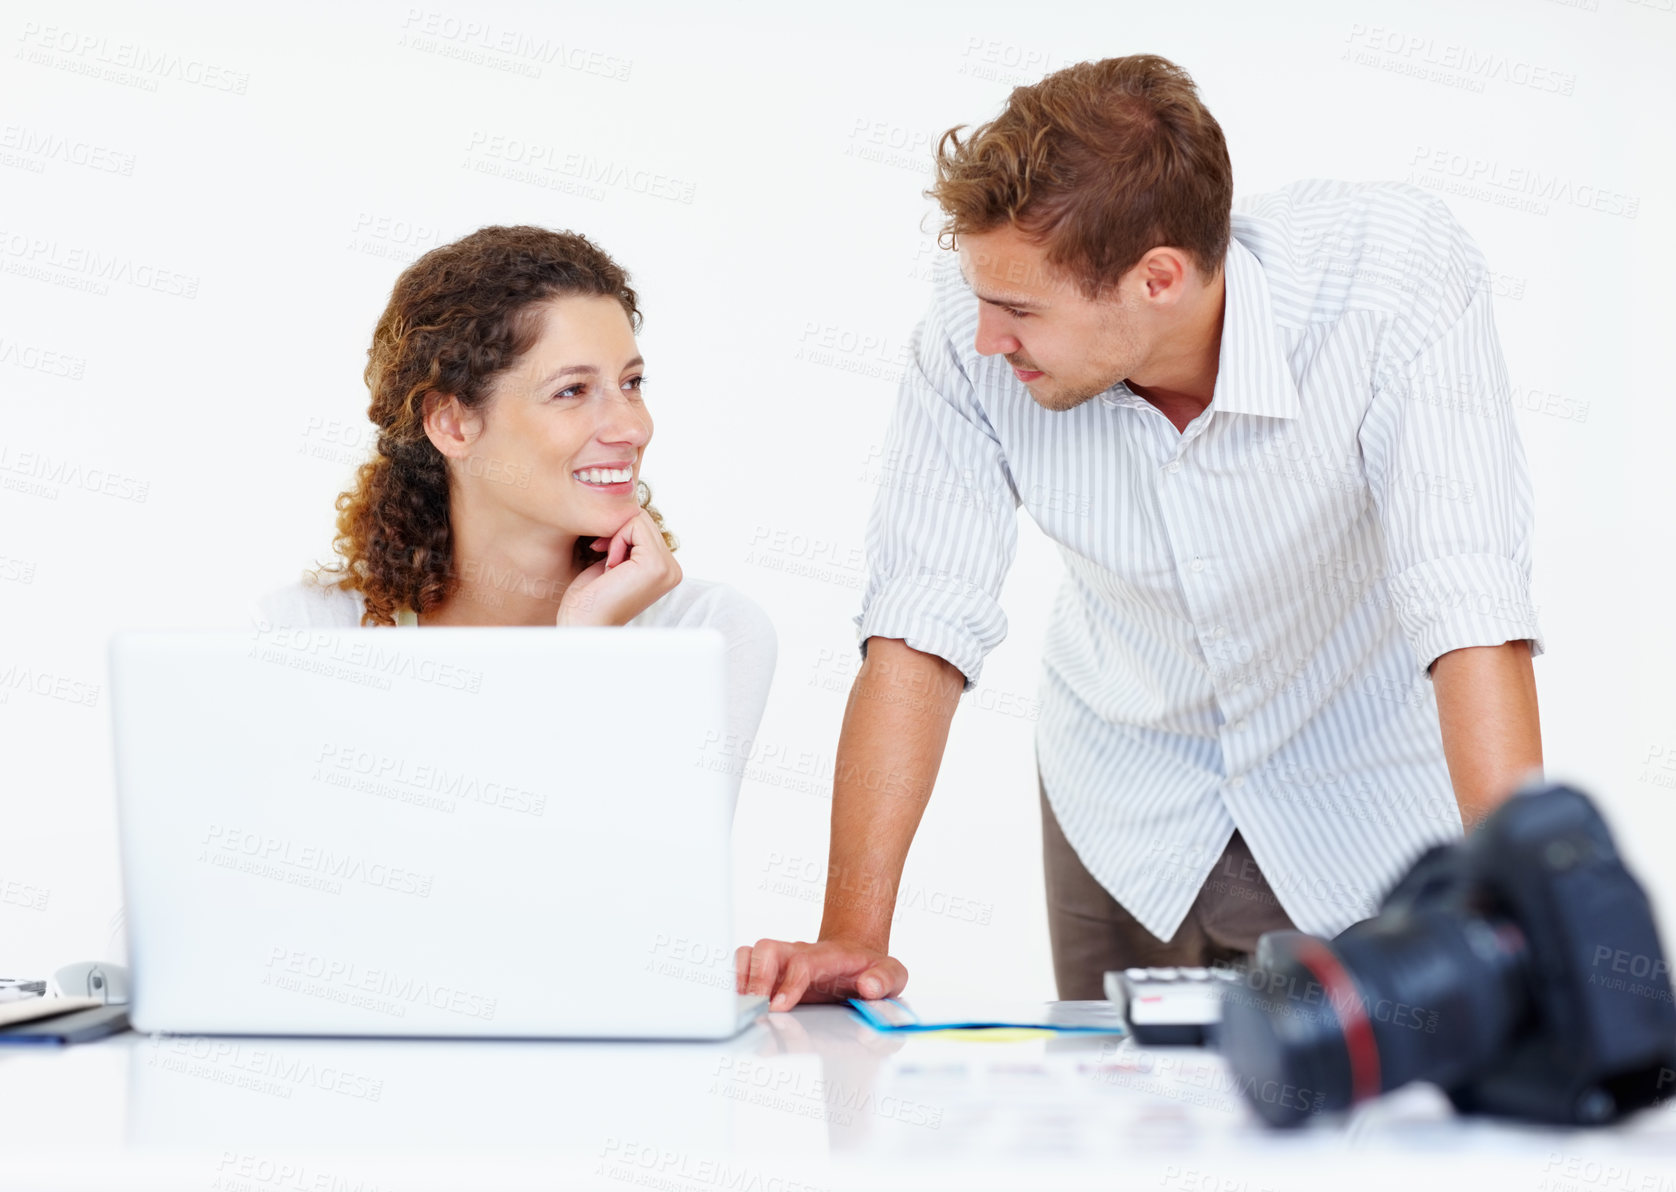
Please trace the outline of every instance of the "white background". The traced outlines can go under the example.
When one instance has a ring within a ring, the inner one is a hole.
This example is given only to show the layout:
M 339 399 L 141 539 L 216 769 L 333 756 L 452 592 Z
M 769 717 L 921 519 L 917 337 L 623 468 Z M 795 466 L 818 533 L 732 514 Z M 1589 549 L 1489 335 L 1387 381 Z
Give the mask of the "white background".
M 1613 0 L 1426 3 L 854 5 L 806 13 L 775 5 L 130 6 L 40 1 L 0 6 L 0 974 L 38 975 L 70 960 L 123 955 L 104 649 L 114 629 L 238 624 L 248 600 L 328 556 L 336 496 L 366 448 L 365 348 L 397 274 L 418 253 L 490 223 L 531 223 L 586 232 L 628 267 L 643 298 L 649 403 L 658 425 L 645 468 L 691 575 L 730 582 L 765 605 L 778 627 L 781 661 L 734 827 L 740 936 L 811 937 L 817 925 L 834 744 L 854 657 L 863 532 L 902 353 L 927 296 L 936 220 L 922 193 L 938 133 L 992 117 L 1010 89 L 1071 61 L 1152 51 L 1186 66 L 1227 135 L 1239 194 L 1309 176 L 1407 180 L 1438 189 L 1477 178 L 1469 193 L 1436 189 L 1484 249 L 1538 503 L 1534 596 L 1550 652 L 1537 663 L 1548 768 L 1596 793 L 1667 923 L 1676 917 L 1676 871 L 1664 863 L 1676 818 L 1676 692 L 1672 692 L 1669 345 L 1676 3 Z M 1012 628 L 957 718 L 939 783 L 909 860 L 893 946 L 923 991 L 1052 997 L 1042 897 L 1031 719 L 1046 612 L 1061 569 L 1055 552 L 1026 519 L 1004 601 Z

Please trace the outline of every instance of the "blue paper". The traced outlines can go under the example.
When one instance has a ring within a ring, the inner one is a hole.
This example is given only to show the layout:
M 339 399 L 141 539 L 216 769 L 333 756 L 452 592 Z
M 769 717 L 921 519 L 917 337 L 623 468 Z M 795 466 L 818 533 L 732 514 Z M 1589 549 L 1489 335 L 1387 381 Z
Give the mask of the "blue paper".
M 848 1003 L 876 1030 L 894 1032 L 1004 1028 L 1046 1029 L 1058 1032 L 1124 1034 L 1123 1020 L 1115 1007 L 1108 1000 L 1062 1001 L 1039 1003 L 1016 1003 L 932 997 L 909 1001 L 897 998 L 871 1000 L 851 998 Z

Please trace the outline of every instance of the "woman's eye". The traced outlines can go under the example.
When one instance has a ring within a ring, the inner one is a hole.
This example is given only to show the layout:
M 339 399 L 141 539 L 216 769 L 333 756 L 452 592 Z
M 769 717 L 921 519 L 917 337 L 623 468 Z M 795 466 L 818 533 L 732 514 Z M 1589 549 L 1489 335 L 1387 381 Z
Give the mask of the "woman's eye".
M 586 387 L 584 384 L 577 384 L 558 391 L 553 397 L 560 398 L 578 397 L 582 395 Z
M 1028 317 L 1029 312 L 1023 311 L 1008 307 L 1004 308 L 1009 315 L 1018 318 L 1023 318 Z
M 642 376 L 635 376 L 624 382 L 623 387 L 628 390 L 639 391 L 643 388 L 646 379 Z

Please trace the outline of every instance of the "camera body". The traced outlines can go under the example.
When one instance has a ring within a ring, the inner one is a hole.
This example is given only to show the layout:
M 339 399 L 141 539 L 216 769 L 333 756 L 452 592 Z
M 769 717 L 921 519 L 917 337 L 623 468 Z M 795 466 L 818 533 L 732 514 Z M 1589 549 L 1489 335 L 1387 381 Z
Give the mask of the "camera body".
M 1339 1109 L 1417 1079 L 1438 1083 L 1460 1111 L 1588 1126 L 1610 1122 L 1676 1092 L 1676 1001 L 1648 899 L 1619 857 L 1604 821 L 1587 796 L 1568 786 L 1549 786 L 1513 795 L 1462 842 L 1429 849 L 1387 895 L 1375 917 L 1352 926 L 1329 942 L 1291 931 L 1265 936 L 1251 980 L 1225 995 L 1219 1044 L 1248 1090 L 1274 1078 L 1315 1091 L 1314 1106 Z M 1297 1124 L 1310 1111 L 1253 1099 L 1254 1108 L 1274 1125 Z M 1422 1010 L 1399 1018 L 1372 1009 L 1394 1004 Z

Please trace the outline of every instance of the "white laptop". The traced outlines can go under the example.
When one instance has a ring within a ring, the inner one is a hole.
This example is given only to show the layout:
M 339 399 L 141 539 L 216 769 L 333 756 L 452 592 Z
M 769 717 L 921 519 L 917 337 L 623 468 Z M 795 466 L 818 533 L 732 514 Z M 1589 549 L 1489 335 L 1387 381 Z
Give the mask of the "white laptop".
M 735 994 L 723 642 L 716 630 L 483 628 L 120 633 L 109 648 L 120 832 L 132 980 L 131 1020 L 139 1031 L 208 1034 L 704 1039 L 736 1035 L 766 1004 Z

